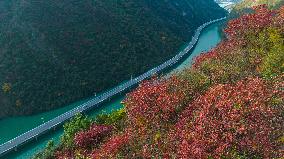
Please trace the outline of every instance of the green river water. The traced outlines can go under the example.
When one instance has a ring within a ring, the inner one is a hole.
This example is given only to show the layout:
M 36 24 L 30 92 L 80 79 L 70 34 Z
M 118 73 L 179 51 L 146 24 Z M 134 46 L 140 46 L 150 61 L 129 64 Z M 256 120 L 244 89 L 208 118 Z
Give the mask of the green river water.
M 0 145 L 7 141 L 37 126 L 77 106 L 91 99 L 86 99 L 58 109 L 36 115 L 23 117 L 14 117 L 0 120 Z M 216 23 L 211 25 L 203 30 L 201 34 L 198 42 L 191 55 L 186 58 L 181 64 L 173 68 L 171 72 L 179 71 L 190 65 L 191 65 L 192 59 L 203 51 L 207 51 L 216 46 L 221 40 L 221 36 L 219 30 L 220 23 Z M 21 147 L 16 151 L 12 152 L 7 155 L 2 157 L 4 159 L 25 159 L 31 157 L 34 153 L 39 151 L 44 148 L 47 142 L 52 139 L 56 142 L 59 142 L 59 138 L 63 131 L 62 128 L 60 128 L 41 136 L 37 139 Z M 88 116 L 94 117 L 98 114 L 103 113 L 109 113 L 114 110 L 121 108 L 123 107 L 120 103 L 124 97 L 124 95 L 112 99 L 112 100 L 101 105 L 99 109 L 91 110 L 93 111 L 88 112 Z

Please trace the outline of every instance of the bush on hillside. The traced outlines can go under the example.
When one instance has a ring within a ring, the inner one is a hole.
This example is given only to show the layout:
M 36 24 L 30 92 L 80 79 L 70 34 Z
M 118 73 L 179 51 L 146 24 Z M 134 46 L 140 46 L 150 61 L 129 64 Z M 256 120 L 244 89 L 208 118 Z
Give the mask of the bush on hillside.
M 61 143 L 64 148 L 72 148 L 74 145 L 73 139 L 74 139 L 76 133 L 80 131 L 85 130 L 89 128 L 92 122 L 89 118 L 86 117 L 81 114 L 77 114 L 73 119 L 68 122 L 64 124 L 63 129 L 64 127 L 64 132 L 62 136 L 61 137 Z
M 281 131 L 283 128 L 283 119 L 281 116 L 283 109 L 279 106 L 283 105 L 283 91 L 278 88 L 271 89 L 269 85 L 266 84 L 264 80 L 257 78 L 248 78 L 248 79 L 240 81 L 235 84 L 216 85 L 212 87 L 203 95 L 194 100 L 182 114 L 171 135 L 175 137 L 172 139 L 180 142 L 175 146 L 177 149 L 178 158 L 185 158 L 189 156 L 196 159 L 214 157 L 212 158 L 230 157 L 230 152 L 235 149 L 240 152 L 249 156 L 259 156 L 265 158 L 279 157 L 280 149 L 276 142 L 278 137 L 281 136 Z M 276 97 L 280 98 L 282 102 L 277 104 L 279 105 L 272 107 L 269 104 L 273 96 L 275 99 Z

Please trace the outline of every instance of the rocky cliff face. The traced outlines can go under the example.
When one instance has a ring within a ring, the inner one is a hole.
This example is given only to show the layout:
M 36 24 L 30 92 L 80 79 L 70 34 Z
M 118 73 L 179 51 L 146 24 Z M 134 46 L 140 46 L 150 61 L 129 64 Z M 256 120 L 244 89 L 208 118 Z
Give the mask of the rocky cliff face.
M 212 0 L 106 0 L 62 0 L 58 1 L 52 0 L 33 1 L 15 0 L 1 0 L 0 5 L 0 85 L 2 89 L 0 96 L 0 118 L 6 116 L 39 112 L 55 108 L 80 99 L 91 96 L 95 93 L 114 86 L 120 82 L 141 73 L 173 56 L 184 42 L 190 39 L 197 26 L 209 20 L 222 17 L 227 13 Z

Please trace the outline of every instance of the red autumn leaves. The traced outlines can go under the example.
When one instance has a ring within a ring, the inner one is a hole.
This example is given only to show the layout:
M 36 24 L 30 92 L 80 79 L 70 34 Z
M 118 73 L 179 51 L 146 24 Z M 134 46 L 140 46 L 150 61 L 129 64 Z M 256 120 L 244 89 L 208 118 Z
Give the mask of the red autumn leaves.
M 115 135 L 112 137 L 102 145 L 100 149 L 96 150 L 94 150 L 90 156 L 93 159 L 111 158 L 115 158 L 117 156 L 117 152 L 123 148 L 125 144 L 126 145 L 129 142 L 127 134 L 124 134 L 120 135 Z
M 184 95 L 181 90 L 177 89 L 178 81 L 172 79 L 172 81 L 162 80 L 163 81 L 154 80 L 146 81 L 141 84 L 139 88 L 129 94 L 127 99 L 125 100 L 126 104 L 127 113 L 129 122 L 135 125 L 138 129 L 139 125 L 145 126 L 143 125 L 151 124 L 156 121 L 159 122 L 165 122 L 169 120 L 175 113 L 177 109 L 181 106 L 180 104 L 184 97 Z
M 277 144 L 273 140 L 272 136 L 276 137 L 282 134 L 276 134 L 274 133 L 281 129 L 281 123 L 283 123 L 283 119 L 281 119 L 281 112 L 279 109 L 271 107 L 269 104 L 272 98 L 284 98 L 281 95 L 279 90 L 272 90 L 266 85 L 264 81 L 258 78 L 251 78 L 240 81 L 235 84 L 218 85 L 211 88 L 203 95 L 197 98 L 182 114 L 180 120 L 177 124 L 173 134 L 180 144 L 177 146 L 179 158 L 186 158 L 186 156 L 190 156 L 195 159 L 212 157 L 219 158 L 222 156 L 232 157 L 229 150 L 236 149 L 240 152 L 244 152 L 252 154 L 260 154 L 265 158 L 271 158 L 277 156 Z
M 75 145 L 82 148 L 86 148 L 94 145 L 98 145 L 105 137 L 109 136 L 112 130 L 112 127 L 110 126 L 99 125 L 93 124 L 88 131 L 82 131 L 76 134 L 74 139 Z
M 234 38 L 234 36 L 243 36 L 244 31 L 248 31 L 255 32 L 259 31 L 259 30 L 264 28 L 271 24 L 273 16 L 274 16 L 276 12 L 274 11 L 269 10 L 266 5 L 261 5 L 253 8 L 255 12 L 255 13 L 243 15 L 243 16 L 237 19 L 231 20 L 228 24 L 227 28 L 226 28 L 225 32 L 230 38 Z

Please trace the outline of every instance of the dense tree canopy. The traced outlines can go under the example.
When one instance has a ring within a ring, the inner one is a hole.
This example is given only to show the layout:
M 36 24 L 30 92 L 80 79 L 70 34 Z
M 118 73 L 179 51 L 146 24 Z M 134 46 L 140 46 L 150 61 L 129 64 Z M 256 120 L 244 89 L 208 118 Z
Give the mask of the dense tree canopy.
M 0 85 L 3 89 L 0 93 L 1 118 L 6 116 L 39 112 L 62 106 L 78 100 L 92 96 L 93 94 L 114 86 L 125 80 L 129 79 L 131 75 L 138 75 L 174 56 L 182 45 L 190 39 L 198 25 L 213 19 L 222 17 L 227 13 L 212 0 L 173 0 L 169 1 L 161 0 L 65 0 L 56 1 L 52 0 L 33 1 L 11 0 L 1 0 L 0 5 Z

